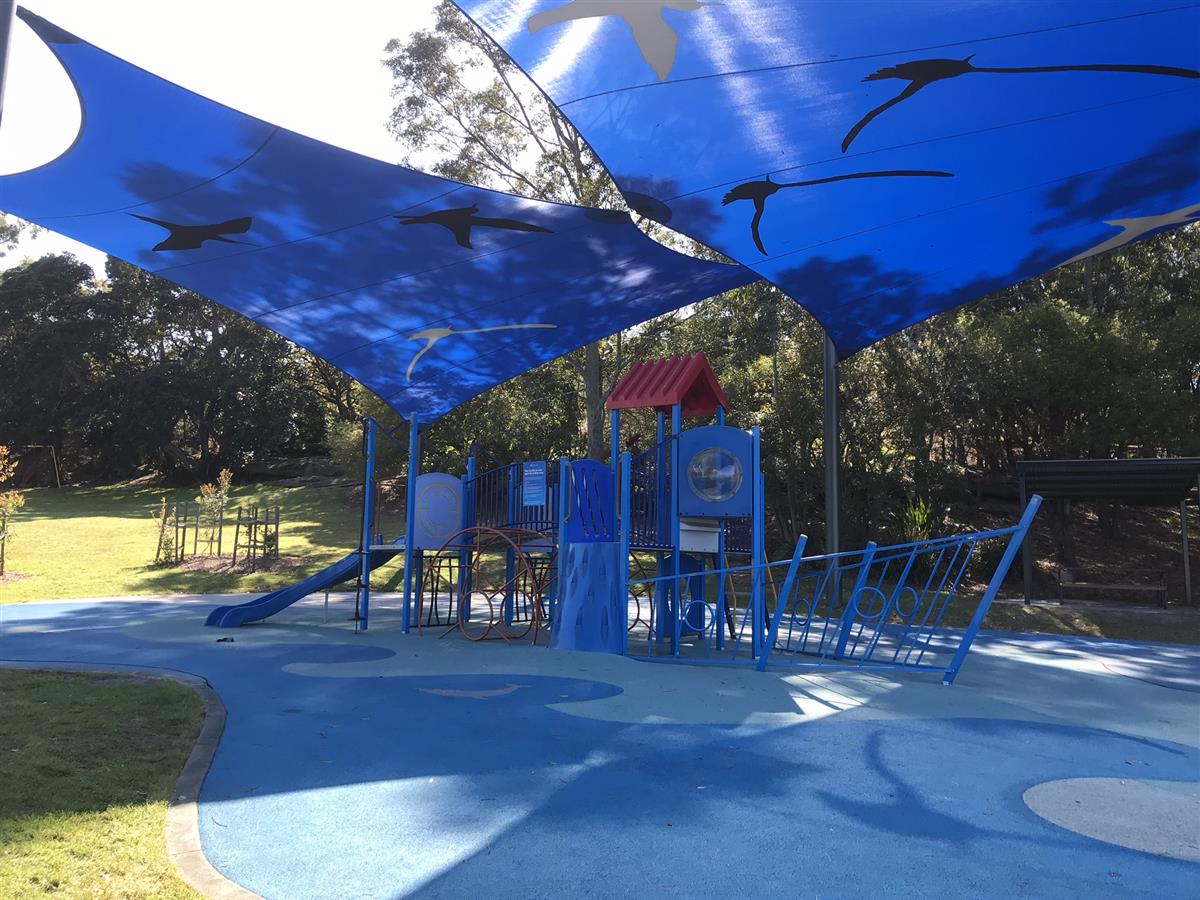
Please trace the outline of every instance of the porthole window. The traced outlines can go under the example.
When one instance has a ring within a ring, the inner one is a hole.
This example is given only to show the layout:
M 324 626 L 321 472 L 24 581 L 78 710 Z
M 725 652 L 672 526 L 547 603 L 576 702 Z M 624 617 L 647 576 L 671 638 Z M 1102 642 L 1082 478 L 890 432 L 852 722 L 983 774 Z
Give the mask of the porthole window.
M 740 461 L 733 453 L 721 448 L 707 448 L 694 454 L 686 469 L 687 482 L 692 492 L 702 500 L 713 503 L 723 502 L 730 499 L 738 492 L 743 480 L 743 469 Z

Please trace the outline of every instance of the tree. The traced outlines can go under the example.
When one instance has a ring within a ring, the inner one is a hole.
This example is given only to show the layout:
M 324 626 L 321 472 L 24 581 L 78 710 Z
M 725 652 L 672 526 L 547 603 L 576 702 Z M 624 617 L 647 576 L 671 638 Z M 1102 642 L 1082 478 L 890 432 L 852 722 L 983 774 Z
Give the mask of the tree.
M 12 519 L 25 503 L 25 496 L 20 490 L 11 489 L 6 491 L 0 491 L 0 577 L 4 576 L 5 572 L 7 543 L 13 533 Z M 0 445 L 0 486 L 12 479 L 18 465 L 17 460 L 13 459 L 7 446 Z

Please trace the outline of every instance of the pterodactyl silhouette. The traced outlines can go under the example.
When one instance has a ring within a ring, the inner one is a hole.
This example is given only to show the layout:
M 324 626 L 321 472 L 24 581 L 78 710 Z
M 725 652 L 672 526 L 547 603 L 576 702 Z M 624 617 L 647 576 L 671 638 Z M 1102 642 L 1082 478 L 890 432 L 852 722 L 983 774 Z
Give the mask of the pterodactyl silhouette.
M 916 94 L 920 90 L 935 82 L 970 73 L 1015 74 L 1086 72 L 1132 73 L 1191 78 L 1200 78 L 1200 71 L 1170 66 L 1110 64 L 1021 67 L 976 67 L 971 62 L 975 54 L 962 59 L 933 59 L 912 61 L 881 69 L 865 77 L 862 81 L 869 82 L 890 79 L 907 80 L 909 83 L 900 94 L 871 110 L 850 129 L 842 143 L 842 153 L 846 151 L 857 136 L 871 121 L 884 112 Z
M 413 371 L 419 360 L 434 347 L 437 342 L 447 337 L 455 335 L 474 334 L 506 330 L 529 329 L 543 329 L 558 328 L 553 324 L 510 324 L 504 325 L 462 330 L 444 327 L 425 329 L 409 336 L 407 340 L 426 340 L 426 345 L 416 353 L 406 371 L 406 380 L 411 381 Z
M 175 250 L 191 250 L 201 248 L 205 241 L 216 241 L 225 243 L 242 244 L 247 242 L 233 240 L 223 236 L 230 234 L 245 234 L 252 226 L 252 218 L 248 216 L 208 225 L 183 225 L 136 214 L 129 214 L 137 219 L 163 227 L 169 231 L 169 235 L 152 249 L 156 251 Z
M 656 73 L 660 80 L 667 80 L 675 61 L 679 36 L 663 17 L 663 10 L 694 11 L 707 6 L 720 6 L 719 2 L 701 2 L 697 0 L 607 0 L 573 0 L 563 6 L 530 17 L 527 23 L 530 32 L 535 33 L 549 26 L 580 19 L 613 16 L 621 17 L 629 27 L 644 59 Z
M 768 175 L 764 180 L 747 182 L 737 186 L 726 193 L 721 201 L 723 206 L 739 200 L 753 200 L 756 212 L 751 222 L 751 231 L 756 246 L 763 255 L 768 255 L 760 236 L 759 226 L 764 212 L 766 199 L 783 188 L 803 187 L 848 180 L 884 177 L 953 177 L 952 173 L 933 170 L 886 170 L 848 174 L 805 181 L 779 183 L 773 182 Z
M 513 219 L 501 218 L 491 218 L 478 216 L 478 206 L 474 204 L 468 207 L 442 210 L 418 216 L 395 215 L 402 225 L 436 224 L 444 227 L 453 234 L 459 246 L 469 249 L 473 249 L 470 239 L 472 227 L 485 227 L 528 232 L 551 233 L 549 229 Z

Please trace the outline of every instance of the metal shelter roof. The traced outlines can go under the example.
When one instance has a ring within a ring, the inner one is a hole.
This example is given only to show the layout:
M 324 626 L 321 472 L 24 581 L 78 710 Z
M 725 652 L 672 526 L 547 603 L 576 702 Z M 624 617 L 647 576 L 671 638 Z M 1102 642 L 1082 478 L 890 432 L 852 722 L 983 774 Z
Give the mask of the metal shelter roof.
M 1039 494 L 1048 499 L 1090 500 L 1109 501 L 1127 505 L 1156 506 L 1176 506 L 1200 486 L 1200 458 L 1150 458 L 1146 459 L 1095 459 L 1031 461 L 1018 463 L 1018 475 L 1028 492 Z
M 694 355 L 639 362 L 632 367 L 614 388 L 606 403 L 608 410 L 623 409 L 654 408 L 658 411 L 668 411 L 676 404 L 681 404 L 683 417 L 706 417 L 714 415 L 718 406 L 728 410 L 728 400 L 703 352 Z

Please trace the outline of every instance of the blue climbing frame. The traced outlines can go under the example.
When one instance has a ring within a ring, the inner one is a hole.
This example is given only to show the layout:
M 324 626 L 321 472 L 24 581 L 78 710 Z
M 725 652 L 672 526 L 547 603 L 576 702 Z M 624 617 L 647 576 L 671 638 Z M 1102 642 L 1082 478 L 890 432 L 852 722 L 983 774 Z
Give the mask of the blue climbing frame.
M 522 461 L 482 468 L 476 448 L 469 456 L 464 477 L 421 472 L 421 423 L 409 421 L 407 444 L 370 417 L 363 422 L 364 485 L 355 618 L 361 631 L 369 626 L 372 569 L 403 551 L 403 632 L 409 632 L 425 592 L 424 552 L 448 550 L 457 557 L 456 591 L 463 619 L 470 620 L 472 542 L 460 535 L 480 530 L 520 531 L 523 563 L 535 558 L 548 588 L 536 598 L 554 648 L 597 650 L 661 662 L 785 668 L 871 668 L 936 672 L 952 683 L 1041 504 L 1035 495 L 1015 526 L 900 545 L 806 557 L 803 536 L 788 559 L 768 562 L 765 547 L 765 507 L 761 433 L 726 424 L 726 399 L 702 355 L 635 366 L 610 397 L 612 446 L 608 464 L 585 460 Z M 381 436 L 408 458 L 403 535 L 384 536 L 376 492 L 376 457 Z M 657 432 L 654 445 L 637 454 L 620 451 L 622 409 L 653 408 Z M 228 625 L 267 617 L 300 597 L 300 590 L 249 614 L 228 607 L 209 624 Z M 508 626 L 514 620 L 516 551 L 507 550 L 503 621 Z M 962 621 L 961 605 L 976 603 L 967 628 L 946 625 Z M 650 578 L 636 571 L 652 565 Z M 345 565 L 329 578 L 351 571 Z

